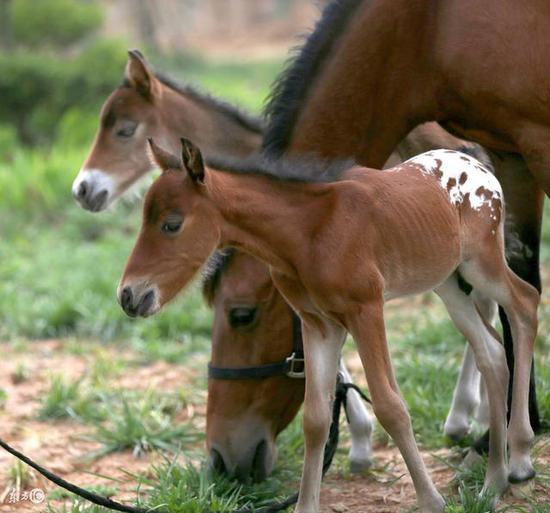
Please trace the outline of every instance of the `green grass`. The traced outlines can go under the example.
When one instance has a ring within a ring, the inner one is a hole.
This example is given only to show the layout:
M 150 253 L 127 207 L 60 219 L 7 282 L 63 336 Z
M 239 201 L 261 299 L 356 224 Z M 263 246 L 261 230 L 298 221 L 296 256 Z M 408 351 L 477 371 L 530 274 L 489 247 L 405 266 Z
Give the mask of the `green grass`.
M 139 456 L 148 451 L 155 450 L 175 451 L 179 447 L 187 447 L 196 443 L 204 437 L 191 422 L 174 422 L 174 416 L 181 408 L 182 404 L 178 397 L 159 394 L 149 391 L 143 395 L 127 393 L 117 394 L 109 399 L 109 417 L 107 422 L 98 424 L 90 438 L 102 444 L 102 448 L 90 456 L 96 457 L 116 451 L 131 450 L 135 456 Z
M 106 411 L 100 402 L 98 394 L 91 391 L 86 385 L 82 379 L 69 381 L 60 375 L 55 375 L 51 377 L 50 387 L 42 397 L 38 417 L 43 420 L 55 420 L 67 418 L 71 418 L 82 421 L 90 421 L 90 422 L 102 420 L 106 417 Z

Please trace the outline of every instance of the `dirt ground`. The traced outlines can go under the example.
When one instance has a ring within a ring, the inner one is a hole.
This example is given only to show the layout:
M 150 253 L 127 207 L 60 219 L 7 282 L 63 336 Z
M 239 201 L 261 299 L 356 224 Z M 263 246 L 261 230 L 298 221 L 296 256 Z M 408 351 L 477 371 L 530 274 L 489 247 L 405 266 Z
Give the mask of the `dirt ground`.
M 0 366 L 0 387 L 7 391 L 9 397 L 1 414 L 0 435 L 17 448 L 68 480 L 85 487 L 113 484 L 101 476 L 114 477 L 119 492 L 116 499 L 124 501 L 135 497 L 135 482 L 130 474 L 145 472 L 160 455 L 153 453 L 137 459 L 129 452 L 111 454 L 91 461 L 85 458 L 86 454 L 99 448 L 97 443 L 84 439 L 83 435 L 90 432 L 90 427 L 73 421 L 44 422 L 37 420 L 36 413 L 39 406 L 39 399 L 48 386 L 51 372 L 61 372 L 74 379 L 85 372 L 89 359 L 62 351 L 62 345 L 58 340 L 32 343 L 32 356 L 27 352 L 17 352 L 4 345 Z M 344 476 L 334 468 L 323 483 L 321 513 L 395 513 L 409 511 L 414 505 L 415 498 L 412 484 L 398 451 L 393 446 L 377 447 L 375 468 L 365 476 Z M 45 501 L 55 488 L 33 472 L 29 482 L 19 490 L 18 498 L 13 492 L 17 485 L 9 476 L 15 460 L 3 450 L 0 454 L 0 511 L 13 512 L 40 512 L 46 510 Z M 153 386 L 160 390 L 170 391 L 182 385 L 182 372 L 179 366 L 161 362 L 141 367 L 133 367 L 130 373 L 123 373 L 116 378 L 117 384 L 130 388 L 146 389 Z M 429 469 L 439 489 L 447 494 L 453 485 L 453 472 L 440 458 L 448 458 L 451 454 L 448 449 L 424 453 Z M 537 480 L 535 485 L 525 490 L 514 490 L 517 495 L 526 493 L 541 499 L 545 497 L 550 502 L 550 491 L 548 480 Z M 538 441 L 538 465 L 548 473 L 550 468 L 550 437 Z M 18 366 L 23 360 L 32 378 L 16 384 L 13 378 Z M 197 416 L 203 420 L 205 413 L 204 403 L 191 406 L 182 415 L 186 417 Z M 509 493 L 504 502 L 508 504 L 525 504 L 524 500 Z M 111 349 L 113 358 L 119 359 L 125 357 Z M 507 511 L 521 511 L 513 507 Z

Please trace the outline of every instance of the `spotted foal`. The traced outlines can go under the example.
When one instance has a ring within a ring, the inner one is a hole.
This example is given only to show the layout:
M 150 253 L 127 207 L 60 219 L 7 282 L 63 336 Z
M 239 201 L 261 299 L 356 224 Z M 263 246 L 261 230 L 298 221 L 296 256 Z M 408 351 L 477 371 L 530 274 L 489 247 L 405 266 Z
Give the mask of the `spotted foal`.
M 306 365 L 306 386 L 304 408 L 305 457 L 297 512 L 318 512 L 323 450 L 328 433 L 338 360 L 347 331 L 354 337 L 364 367 L 376 416 L 400 449 L 412 477 L 421 513 L 442 513 L 445 504 L 427 472 L 413 435 L 410 418 L 396 381 L 387 346 L 383 312 L 384 303 L 392 298 L 433 289 L 442 299 L 454 322 L 469 342 L 487 386 L 490 408 L 490 451 L 483 493 L 501 494 L 510 480 L 526 480 L 534 475 L 529 453 L 533 437 L 528 415 L 528 384 L 536 327 L 537 291 L 510 271 L 504 257 L 502 193 L 498 181 L 474 159 L 453 151 L 441 150 L 425 153 L 385 172 L 346 164 L 326 166 L 309 162 L 253 160 L 245 162 L 210 162 L 206 168 L 198 148 L 184 139 L 181 160 L 151 143 L 152 156 L 163 172 L 146 195 L 142 228 L 119 285 L 119 302 L 130 316 L 154 314 L 189 282 L 214 250 L 231 244 L 270 264 L 274 283 L 302 319 Z M 481 317 L 471 296 L 463 291 L 465 281 L 476 291 L 503 306 L 513 327 L 516 360 L 511 418 L 509 428 L 510 474 L 506 457 L 506 394 L 508 378 L 503 349 Z

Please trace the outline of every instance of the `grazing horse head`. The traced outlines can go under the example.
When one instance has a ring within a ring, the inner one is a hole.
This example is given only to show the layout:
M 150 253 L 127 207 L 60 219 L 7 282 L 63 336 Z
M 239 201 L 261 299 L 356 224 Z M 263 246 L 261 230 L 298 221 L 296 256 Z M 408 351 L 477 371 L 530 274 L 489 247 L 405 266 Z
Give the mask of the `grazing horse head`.
M 167 147 L 176 150 L 179 146 L 179 137 L 190 135 L 199 142 L 206 154 L 225 154 L 243 157 L 259 149 L 263 127 L 261 121 L 246 114 L 226 103 L 219 101 L 188 86 L 179 84 L 159 73 L 154 73 L 139 51 L 131 50 L 122 85 L 116 88 L 105 102 L 101 110 L 99 127 L 90 153 L 73 183 L 72 190 L 74 197 L 83 208 L 96 212 L 103 210 L 148 172 L 152 167 L 146 153 L 146 139 L 151 136 Z
M 283 361 L 290 355 L 293 345 L 293 316 L 291 310 L 274 286 L 267 267 L 247 254 L 231 250 L 218 254 L 209 265 L 203 284 L 204 297 L 214 307 L 211 364 L 219 368 L 261 367 L 266 364 Z M 206 442 L 212 466 L 216 469 L 244 481 L 250 476 L 255 480 L 262 480 L 270 474 L 276 457 L 275 439 L 295 416 L 303 400 L 304 380 L 281 375 L 260 379 L 209 379 Z

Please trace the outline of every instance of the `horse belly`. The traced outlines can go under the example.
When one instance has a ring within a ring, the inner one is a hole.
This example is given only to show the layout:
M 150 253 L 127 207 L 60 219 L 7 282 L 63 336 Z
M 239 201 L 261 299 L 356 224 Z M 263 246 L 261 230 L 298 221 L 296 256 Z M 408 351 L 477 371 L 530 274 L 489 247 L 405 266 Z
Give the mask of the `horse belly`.
M 380 256 L 382 273 L 385 285 L 385 295 L 387 299 L 423 292 L 434 288 L 447 279 L 459 264 L 461 257 L 461 235 L 459 219 L 456 209 L 445 201 L 438 201 L 441 195 L 437 194 L 427 198 L 425 204 L 411 209 L 399 220 L 399 225 L 385 232 L 385 248 Z M 438 203 L 439 208 L 429 208 Z
M 432 290 L 445 281 L 456 269 L 460 263 L 461 253 L 461 248 L 457 238 L 449 244 L 448 240 L 443 243 L 431 245 L 427 248 L 421 258 L 413 260 L 396 259 L 387 266 L 384 273 L 384 281 L 385 285 L 384 296 L 386 300 L 424 292 Z

